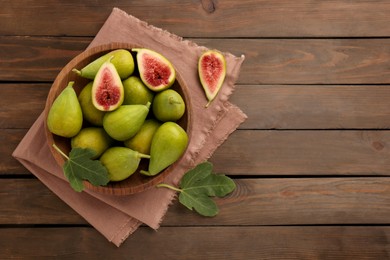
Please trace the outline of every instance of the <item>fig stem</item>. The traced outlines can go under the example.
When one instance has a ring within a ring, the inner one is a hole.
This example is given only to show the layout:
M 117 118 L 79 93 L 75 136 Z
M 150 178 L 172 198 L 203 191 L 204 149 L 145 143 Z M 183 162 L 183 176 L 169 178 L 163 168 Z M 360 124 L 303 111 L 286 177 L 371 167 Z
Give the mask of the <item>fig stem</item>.
M 207 104 L 206 103 L 205 108 L 208 108 L 212 101 L 213 100 L 209 100 Z
M 81 71 L 76 69 L 75 67 L 73 70 L 72 68 L 72 72 L 74 72 L 79 75 L 82 75 L 82 72 Z
M 69 160 L 69 157 L 57 146 L 54 142 L 52 146 L 56 149 L 54 150 L 56 150 L 64 157 L 68 160 Z
M 182 192 L 184 190 L 175 187 L 168 184 L 162 183 L 159 184 L 155 186 L 159 188 L 162 187 L 164 187 L 178 192 Z
M 149 172 L 144 170 L 140 170 L 140 174 L 141 173 L 147 176 L 152 176 Z
M 143 158 L 150 159 L 150 155 L 139 153 L 139 158 Z

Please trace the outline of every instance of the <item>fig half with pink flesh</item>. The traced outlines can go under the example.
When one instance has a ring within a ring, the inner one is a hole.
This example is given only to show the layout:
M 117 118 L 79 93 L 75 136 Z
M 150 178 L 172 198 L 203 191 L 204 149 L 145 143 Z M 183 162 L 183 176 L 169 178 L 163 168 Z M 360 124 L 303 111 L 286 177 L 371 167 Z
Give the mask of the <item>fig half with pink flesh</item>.
M 100 67 L 93 82 L 92 89 L 92 100 L 93 104 L 98 110 L 105 111 L 112 111 L 119 107 L 123 103 L 124 97 L 124 90 L 122 82 L 118 73 L 114 65 L 108 60 Z
M 207 98 L 209 102 L 207 103 L 206 108 L 210 104 L 212 100 L 216 97 L 223 84 L 226 74 L 226 62 L 224 56 L 219 52 L 214 50 L 210 50 L 203 53 L 199 59 L 198 66 L 198 70 L 200 81 L 205 92 Z
M 153 91 L 161 91 L 166 89 L 170 87 L 174 82 L 176 77 L 176 73 L 174 68 L 170 61 L 165 57 L 159 53 L 149 49 L 143 48 L 135 48 L 131 50 L 137 52 L 136 58 L 137 62 L 138 69 L 141 79 L 146 86 Z

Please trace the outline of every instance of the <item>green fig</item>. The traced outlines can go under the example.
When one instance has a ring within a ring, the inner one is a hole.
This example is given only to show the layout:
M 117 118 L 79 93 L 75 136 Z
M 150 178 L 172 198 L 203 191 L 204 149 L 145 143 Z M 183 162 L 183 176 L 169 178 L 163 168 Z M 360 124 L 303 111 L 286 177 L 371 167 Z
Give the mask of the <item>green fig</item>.
M 82 89 L 78 97 L 79 102 L 81 107 L 84 119 L 93 125 L 98 126 L 102 126 L 103 122 L 103 118 L 105 114 L 105 112 L 97 109 L 96 108 L 93 104 L 92 99 L 92 88 L 93 82 L 90 82 Z
M 125 79 L 129 77 L 133 73 L 134 69 L 134 60 L 132 54 L 128 50 L 122 49 L 117 49 L 119 50 L 114 50 L 98 58 L 90 63 L 80 70 L 74 69 L 72 70 L 82 77 L 87 78 L 93 80 L 102 64 L 108 60 L 112 57 L 112 62 L 118 72 L 121 79 Z
M 133 174 L 137 169 L 142 158 L 150 158 L 150 156 L 142 154 L 138 152 L 125 147 L 111 147 L 105 151 L 102 155 L 99 160 L 108 171 L 110 181 L 121 181 L 127 178 Z
M 161 124 L 161 123 L 154 119 L 147 119 L 141 127 L 140 129 L 135 136 L 124 142 L 124 145 L 129 148 L 144 154 L 150 154 L 150 148 L 153 136 Z
M 125 105 L 140 104 L 144 105 L 148 102 L 152 102 L 154 97 L 154 93 L 144 85 L 144 84 L 139 77 L 135 76 L 132 76 L 127 79 L 123 81 L 124 93 L 124 99 L 123 104 Z
M 97 127 L 87 127 L 81 129 L 79 133 L 75 136 L 71 138 L 71 148 L 79 148 L 90 149 L 94 151 L 95 155 L 90 159 L 95 159 L 99 157 L 102 153 L 110 147 L 113 141 L 104 130 L 103 128 Z
M 138 67 L 139 74 L 141 79 L 146 86 L 153 91 L 160 91 L 169 88 L 174 83 L 176 76 L 176 72 L 173 66 L 169 60 L 161 54 L 149 49 L 143 48 L 134 48 L 133 51 L 137 52 L 136 58 Z
M 198 70 L 199 78 L 208 100 L 206 107 L 211 103 L 218 93 L 224 81 L 226 74 L 226 61 L 224 56 L 219 52 L 215 50 L 210 50 L 203 53 L 199 59 L 198 64 Z
M 143 124 L 147 116 L 149 111 L 150 103 L 147 103 L 147 105 L 123 105 L 114 111 L 108 113 L 104 116 L 103 121 L 103 127 L 108 134 L 114 139 L 120 141 L 124 141 L 134 136 L 139 130 Z
M 176 121 L 181 118 L 184 114 L 185 110 L 185 103 L 183 99 L 179 93 L 172 89 L 168 89 L 161 92 L 157 93 L 152 104 L 152 110 L 155 117 L 159 120 L 164 122 L 169 121 Z
M 155 176 L 169 166 L 179 159 L 184 153 L 188 143 L 188 136 L 184 129 L 180 127 L 177 123 L 171 122 L 165 122 L 160 126 L 156 132 L 153 137 L 151 146 L 150 151 L 150 160 L 148 168 L 148 171 L 140 171 L 142 174 L 150 176 Z
M 100 68 L 93 82 L 91 94 L 92 96 L 92 102 L 96 109 L 103 111 L 112 111 L 116 109 L 123 103 L 124 95 L 124 91 L 122 82 L 115 67 L 111 62 L 111 58 L 100 67 Z
M 69 138 L 75 136 L 80 130 L 82 126 L 83 121 L 83 117 L 81 108 L 78 100 L 77 95 L 73 87 L 74 82 L 70 81 L 67 86 L 58 96 L 54 101 L 49 111 L 47 119 L 47 125 L 50 132 L 60 136 Z

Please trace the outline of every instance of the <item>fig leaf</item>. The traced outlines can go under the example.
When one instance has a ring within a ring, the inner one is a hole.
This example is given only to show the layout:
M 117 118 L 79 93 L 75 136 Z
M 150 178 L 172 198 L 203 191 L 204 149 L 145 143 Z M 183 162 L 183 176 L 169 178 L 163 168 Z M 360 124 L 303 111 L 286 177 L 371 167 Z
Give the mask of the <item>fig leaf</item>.
M 92 184 L 96 186 L 105 185 L 109 182 L 109 178 L 107 170 L 101 163 L 100 161 L 91 159 L 95 154 L 94 150 L 89 149 L 77 148 L 73 148 L 70 152 L 68 156 L 64 153 L 53 143 L 53 147 L 67 159 L 63 166 L 64 175 L 68 180 L 71 186 L 75 191 L 80 192 L 84 189 L 83 180 L 88 180 Z
M 194 208 L 200 215 L 210 217 L 217 215 L 219 210 L 215 202 L 209 197 L 224 197 L 233 191 L 236 186 L 234 181 L 225 175 L 212 173 L 212 169 L 213 165 L 209 162 L 203 162 L 187 172 L 183 177 L 178 188 L 172 186 L 168 184 L 158 184 L 157 187 L 165 187 L 180 192 L 179 198 L 179 202 L 192 211 Z

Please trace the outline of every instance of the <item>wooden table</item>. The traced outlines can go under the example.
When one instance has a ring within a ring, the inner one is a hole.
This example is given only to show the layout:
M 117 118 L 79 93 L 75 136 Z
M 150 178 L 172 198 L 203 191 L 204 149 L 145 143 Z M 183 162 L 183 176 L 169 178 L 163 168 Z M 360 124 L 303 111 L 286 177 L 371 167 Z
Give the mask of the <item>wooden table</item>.
M 0 259 L 57 257 L 70 259 L 91 258 L 114 259 L 313 259 L 337 258 L 344 259 L 390 259 L 390 78 L 390 1 L 382 1 L 234 0 L 218 0 L 186 1 L 182 0 L 118 1 L 26 1 L 0 1 L 0 94 L 2 99 L 0 113 Z M 176 203 L 170 209 L 157 233 L 144 225 L 119 248 L 110 243 L 10 155 L 43 109 L 48 91 L 56 75 L 67 62 L 84 50 L 115 6 L 145 21 L 208 47 L 246 56 L 235 92 L 230 99 L 250 117 L 216 152 L 211 159 L 217 172 L 225 173 L 235 179 L 238 187 L 232 195 L 217 201 L 221 211 L 216 218 L 202 218 Z

